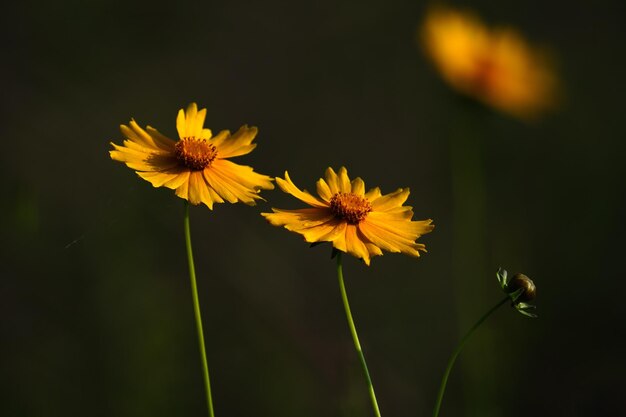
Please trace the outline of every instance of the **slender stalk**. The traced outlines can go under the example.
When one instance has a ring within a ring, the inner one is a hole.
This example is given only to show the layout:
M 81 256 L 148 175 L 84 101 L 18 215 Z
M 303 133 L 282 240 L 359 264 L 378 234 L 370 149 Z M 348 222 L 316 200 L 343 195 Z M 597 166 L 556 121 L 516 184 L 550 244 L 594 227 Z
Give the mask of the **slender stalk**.
M 465 335 L 458 344 L 451 356 L 449 360 L 441 382 L 436 403 L 433 412 L 433 417 L 437 417 L 440 409 L 448 378 L 457 357 L 472 334 L 485 320 L 503 304 L 510 300 L 510 297 L 507 295 L 480 318 Z
M 184 225 L 186 249 L 189 268 L 189 272 L 192 290 L 193 305 L 200 350 L 203 374 L 206 391 L 208 411 L 210 417 L 214 417 L 213 407 L 209 376 L 208 365 L 206 355 L 205 346 L 201 316 L 197 287 L 190 232 L 189 209 L 189 203 L 185 201 Z
M 341 252 L 338 252 L 336 257 L 337 259 L 337 271 L 340 290 L 343 303 L 348 323 L 355 347 L 361 363 L 367 384 L 369 393 L 374 411 L 376 417 L 380 417 L 381 416 L 377 402 L 373 386 L 364 355 L 362 351 L 351 312 L 348 300 L 343 277 L 342 267 Z

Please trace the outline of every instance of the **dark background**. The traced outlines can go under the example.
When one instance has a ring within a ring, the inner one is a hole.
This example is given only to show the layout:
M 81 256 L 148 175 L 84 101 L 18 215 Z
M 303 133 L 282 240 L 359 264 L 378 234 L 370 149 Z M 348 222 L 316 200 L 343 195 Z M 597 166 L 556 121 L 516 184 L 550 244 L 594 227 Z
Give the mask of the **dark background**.
M 155 189 L 108 155 L 109 141 L 122 142 L 118 126 L 133 117 L 176 139 L 175 113 L 192 101 L 208 109 L 207 128 L 235 130 L 244 123 L 259 126 L 258 149 L 235 162 L 252 165 L 261 173 L 279 177 L 287 169 L 298 186 L 311 189 L 326 167 L 348 166 L 349 173 L 386 192 L 409 186 L 416 219 L 434 218 L 436 230 L 421 239 L 430 251 L 419 259 L 390 254 L 374 259 L 370 268 L 347 256 L 344 269 L 353 310 L 384 416 L 429 416 L 448 355 L 469 324 L 501 298 L 494 272 L 500 266 L 532 276 L 538 287 L 538 320 L 527 319 L 506 307 L 498 311 L 469 343 L 452 375 L 440 416 L 626 416 L 624 348 L 624 172 L 624 9 L 620 1 L 575 2 L 479 1 L 468 4 L 489 23 L 515 25 L 532 43 L 550 46 L 557 59 L 564 97 L 560 110 L 532 126 L 486 109 L 481 119 L 486 203 L 483 254 L 487 275 L 463 277 L 462 291 L 453 275 L 455 206 L 451 191 L 450 140 L 466 107 L 439 78 L 414 40 L 428 4 L 417 1 L 318 1 L 126 2 L 26 1 L 4 6 L 0 19 L 3 42 L 0 173 L 6 184 L 1 196 L 0 311 L 0 415 L 9 416 L 202 416 L 206 413 L 185 256 L 182 224 L 183 202 L 166 189 Z M 273 207 L 300 208 L 293 198 L 278 190 L 262 193 L 267 200 L 255 207 L 225 204 L 191 208 L 192 231 L 217 416 L 371 416 L 369 401 L 342 311 L 330 249 L 325 245 L 310 249 L 298 236 L 268 225 L 259 214 Z

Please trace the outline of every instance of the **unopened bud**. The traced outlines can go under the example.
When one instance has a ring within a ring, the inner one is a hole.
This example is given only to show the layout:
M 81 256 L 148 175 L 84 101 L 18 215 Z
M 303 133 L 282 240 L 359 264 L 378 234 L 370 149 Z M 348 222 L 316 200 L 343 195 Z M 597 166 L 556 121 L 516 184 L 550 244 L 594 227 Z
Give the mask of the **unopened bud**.
M 511 294 L 520 289 L 523 289 L 522 293 L 519 296 L 515 301 L 518 302 L 525 302 L 532 301 L 536 296 L 536 287 L 534 283 L 530 278 L 523 274 L 517 273 L 512 277 L 508 283 L 508 290 Z

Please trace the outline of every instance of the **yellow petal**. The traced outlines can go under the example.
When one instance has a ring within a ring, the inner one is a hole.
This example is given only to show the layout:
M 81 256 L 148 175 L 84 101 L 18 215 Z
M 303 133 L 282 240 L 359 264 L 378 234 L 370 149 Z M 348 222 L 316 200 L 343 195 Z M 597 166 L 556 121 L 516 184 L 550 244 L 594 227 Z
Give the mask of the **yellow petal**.
M 302 235 L 305 241 L 309 243 L 314 243 L 329 242 L 333 239 L 326 239 L 325 236 L 332 236 L 335 230 L 337 225 L 333 223 L 325 223 L 315 226 L 302 230 L 294 230 L 290 227 L 284 227 L 288 230 L 293 231 Z
M 414 214 L 411 206 L 401 206 L 400 207 L 396 207 L 386 211 L 384 213 L 391 219 L 400 221 L 405 220 L 410 220 Z
M 122 162 L 125 162 L 128 167 L 140 171 L 161 171 L 177 166 L 177 161 L 172 155 L 166 154 L 148 153 L 117 145 L 112 143 L 111 145 L 116 149 L 109 152 L 112 159 Z
M 338 175 L 338 183 L 339 191 L 343 193 L 350 193 L 351 191 L 351 187 L 350 180 L 347 173 L 347 169 L 345 167 L 341 167 L 339 170 Z
M 168 182 L 162 185 L 164 186 L 171 189 L 175 189 L 179 188 L 182 184 L 189 181 L 190 171 L 186 169 L 182 168 L 177 168 L 180 172 L 173 178 Z
M 416 232 L 416 224 L 418 222 L 402 221 L 403 222 L 392 221 L 382 216 L 378 217 L 369 215 L 362 224 L 364 224 L 367 228 L 371 226 L 383 231 L 387 234 L 392 235 L 395 242 L 410 244 L 416 240 L 421 235 Z
M 288 230 L 302 235 L 306 241 L 310 243 L 339 240 L 339 245 L 345 252 L 345 223 L 335 218 L 333 214 L 327 209 L 322 209 L 314 208 L 294 210 L 282 210 L 273 208 L 274 213 L 261 213 L 272 225 L 279 226 L 283 226 Z
M 224 200 L 210 187 L 207 188 L 212 202 L 219 203 L 224 203 Z M 212 208 L 212 203 L 209 205 L 210 204 L 206 204 L 210 207 L 208 208 Z
M 370 263 L 370 258 L 368 249 L 358 236 L 357 229 L 357 225 L 347 225 L 345 234 L 346 240 L 347 252 L 356 257 L 362 259 L 368 266 Z
M 430 232 L 433 227 L 430 223 L 430 220 L 415 222 L 403 221 L 405 222 L 389 222 L 382 218 L 372 218 L 369 214 L 365 221 L 359 224 L 359 229 L 364 236 L 374 244 L 385 250 L 392 252 L 401 252 L 413 256 L 419 256 L 418 249 L 425 251 L 425 246 L 414 241 L 422 234 Z
M 414 225 L 414 231 L 420 236 L 431 232 L 435 227 L 436 226 L 432 224 L 432 219 L 428 219 L 426 220 L 418 221 L 414 221 L 410 222 Z
M 371 257 L 376 256 L 382 256 L 383 254 L 382 250 L 379 247 L 372 243 L 368 241 L 366 242 L 364 242 L 369 252 Z
M 237 192 L 236 188 L 236 184 L 232 184 L 228 181 L 224 180 L 216 171 L 209 168 L 204 170 L 203 173 L 204 177 L 211 188 L 221 197 L 227 201 L 231 203 L 235 203 L 239 200 L 238 195 L 244 194 Z M 244 195 L 243 199 L 248 200 Z
M 276 178 L 276 181 L 280 187 L 283 191 L 292 195 L 302 201 L 314 207 L 327 207 L 328 205 L 310 194 L 305 190 L 303 191 L 296 187 L 289 177 L 287 170 L 285 173 L 285 179 Z
M 157 145 L 163 149 L 172 152 L 174 151 L 175 144 L 176 142 L 162 134 L 157 130 L 151 127 L 152 126 L 147 126 L 146 129 L 147 131 L 154 140 Z
M 211 166 L 215 169 L 233 178 L 239 183 L 244 186 L 251 189 L 275 189 L 270 176 L 265 175 L 254 172 L 253 168 L 249 166 L 240 165 L 227 160 L 215 160 Z
M 394 192 L 380 197 L 371 201 L 373 211 L 385 211 L 402 205 L 407 199 L 411 191 L 407 188 L 400 188 Z
M 207 133 L 203 128 L 206 116 L 206 111 L 207 113 L 206 107 L 197 112 L 195 119 L 191 121 L 192 125 L 193 132 L 193 136 L 200 138 Z
M 365 190 L 365 185 L 363 180 L 359 177 L 357 177 L 352 181 L 351 186 L 351 192 L 356 195 L 360 196 L 364 196 Z
M 378 198 L 382 195 L 379 187 L 375 187 L 367 192 L 364 196 L 370 202 Z
M 432 220 L 415 221 L 397 220 L 392 217 L 388 216 L 386 212 L 370 212 L 366 218 L 365 222 L 376 225 L 397 235 L 409 240 L 413 240 L 422 235 L 428 233 L 434 229 L 434 225 L 431 224 Z
M 189 172 L 191 171 L 186 171 L 169 183 L 164 185 L 174 189 L 175 184 L 179 186 L 175 189 L 175 194 L 180 197 L 189 201 L 190 203 L 195 205 L 203 203 L 210 209 L 212 209 L 215 202 L 222 203 L 223 201 L 218 195 L 214 193 L 210 187 L 206 183 L 202 175 L 201 171 Z
M 207 185 L 205 182 L 201 171 L 190 172 L 189 182 L 188 195 L 188 199 L 191 204 L 197 205 L 203 202 L 207 195 L 208 197 Z
M 326 169 L 325 174 L 326 182 L 329 186 L 330 190 L 333 195 L 341 191 L 339 186 L 338 184 L 338 180 L 337 175 L 333 169 L 329 167 L 329 168 Z
M 212 132 L 211 130 L 207 128 L 203 128 L 202 130 L 201 128 L 200 138 L 207 140 L 209 140 L 212 136 Z
M 152 149 L 157 150 L 161 149 L 160 144 L 152 138 L 150 134 L 144 130 L 133 120 L 131 120 L 128 126 L 124 125 L 120 125 L 120 130 L 123 136 L 127 139 L 138 144 Z
M 273 213 L 260 213 L 274 225 L 279 226 L 290 224 L 294 230 L 304 229 L 320 225 L 334 219 L 334 216 L 329 209 L 311 208 L 292 210 L 283 210 L 273 208 Z
M 320 225 L 297 231 L 304 236 L 306 241 L 311 243 L 318 242 L 327 242 L 325 241 L 333 242 L 334 247 L 336 240 L 344 241 L 343 237 L 345 234 L 345 222 L 341 222 L 336 219 L 332 219 L 327 222 Z
M 180 138 L 186 138 L 191 137 L 200 138 L 207 135 L 208 132 L 210 138 L 210 131 L 203 131 L 203 127 L 206 115 L 206 109 L 198 110 L 196 103 L 191 103 L 185 112 L 182 108 L 178 113 L 176 122 L 177 126 L 177 130 Z
M 339 250 L 343 252 L 347 252 L 346 233 L 347 223 L 342 221 L 343 222 L 339 222 L 332 232 L 328 235 L 325 236 L 326 240 L 330 240 L 333 242 L 333 246 Z
M 230 136 L 230 131 L 228 130 L 222 130 L 216 135 L 212 137 L 209 141 L 212 145 L 216 146 L 217 149 L 220 149 L 223 145 L 225 140 L 226 142 Z
M 150 154 L 136 151 L 134 150 L 111 143 L 115 150 L 109 151 L 112 159 L 122 162 L 144 162 L 145 160 Z
M 182 108 L 178 112 L 176 122 L 177 130 L 180 138 L 184 138 L 187 137 L 187 128 L 186 121 L 185 112 Z
M 176 187 L 175 194 L 178 196 L 186 200 L 190 199 L 189 198 L 189 191 L 188 193 L 189 187 L 189 181 L 183 181 L 177 189 Z
M 361 222 L 358 226 L 360 232 L 374 245 L 387 251 L 396 253 L 401 252 L 401 248 L 403 245 L 398 241 L 398 237 L 370 223 L 366 222 Z
M 200 197 L 200 201 L 206 205 L 210 209 L 212 209 L 214 200 L 213 197 L 213 193 L 211 193 L 211 187 L 206 183 L 205 179 L 201 173 L 202 172 L 196 172 L 198 179 L 198 193 Z
M 272 189 L 273 185 L 270 177 L 255 173 L 251 167 L 238 165 L 226 160 L 221 160 L 220 163 L 214 164 L 204 170 L 205 178 L 211 187 L 223 198 L 232 203 L 240 201 L 253 206 L 256 199 L 262 199 L 259 193 L 260 188 L 268 189 Z
M 217 144 L 218 150 L 218 158 L 229 158 L 244 155 L 252 151 L 257 145 L 252 143 L 259 130 L 255 127 L 249 127 L 245 124 L 236 132 L 231 137 L 223 139 L 219 146 Z
M 158 172 L 137 172 L 138 175 L 149 182 L 155 187 L 160 187 L 169 182 L 177 178 L 178 176 L 177 174 Z
M 329 203 L 333 195 L 333 194 L 330 189 L 330 188 L 324 179 L 320 178 L 317 182 L 316 184 L 317 188 L 317 192 L 321 199 L 328 203 Z
M 146 154 L 172 155 L 172 151 L 150 146 L 146 146 L 142 144 L 128 140 L 123 140 L 123 146 L 128 149 L 131 150 Z

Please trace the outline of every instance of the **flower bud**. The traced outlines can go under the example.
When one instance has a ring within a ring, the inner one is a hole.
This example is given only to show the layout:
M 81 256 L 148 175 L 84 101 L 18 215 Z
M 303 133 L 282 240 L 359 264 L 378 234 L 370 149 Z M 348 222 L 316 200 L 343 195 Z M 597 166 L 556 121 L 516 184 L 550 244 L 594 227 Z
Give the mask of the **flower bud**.
M 519 296 L 515 301 L 518 302 L 527 302 L 533 300 L 536 296 L 536 287 L 534 283 L 530 278 L 523 274 L 517 273 L 512 277 L 508 283 L 508 291 L 512 293 L 520 289 L 523 289 L 522 293 Z

